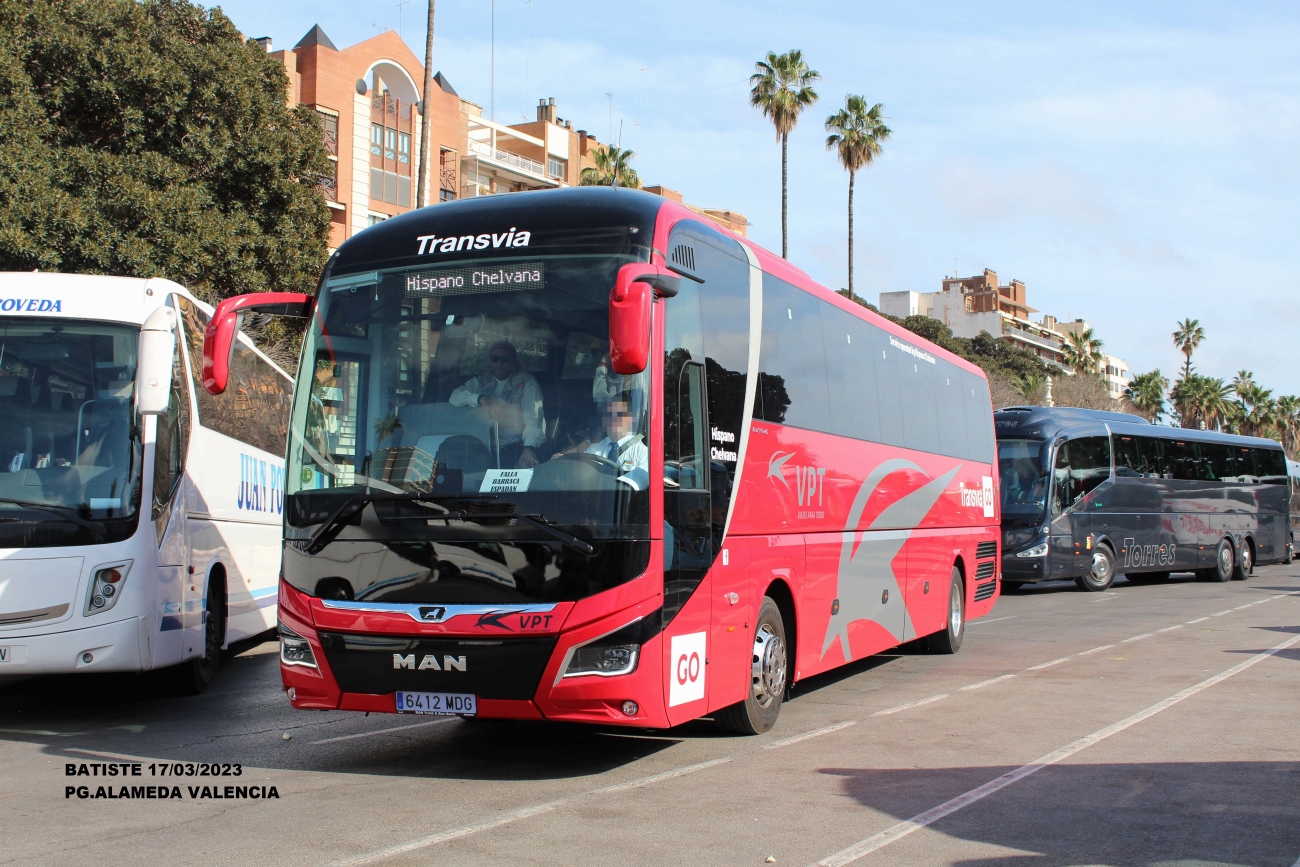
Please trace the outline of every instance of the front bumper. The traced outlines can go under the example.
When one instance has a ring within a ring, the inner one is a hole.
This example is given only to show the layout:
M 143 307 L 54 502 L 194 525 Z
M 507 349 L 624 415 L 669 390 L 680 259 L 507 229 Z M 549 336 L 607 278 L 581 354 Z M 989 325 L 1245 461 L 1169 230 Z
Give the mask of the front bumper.
M 143 670 L 143 660 L 149 659 L 147 630 L 144 618 L 133 617 L 78 629 L 34 635 L 0 635 L 0 648 L 5 648 L 5 660 L 0 662 L 0 676 L 36 675 L 81 672 L 114 672 Z
M 1028 583 L 1047 580 L 1047 557 L 1027 558 L 1018 558 L 1013 555 L 1003 556 L 1002 565 L 1002 578 L 1004 583 Z

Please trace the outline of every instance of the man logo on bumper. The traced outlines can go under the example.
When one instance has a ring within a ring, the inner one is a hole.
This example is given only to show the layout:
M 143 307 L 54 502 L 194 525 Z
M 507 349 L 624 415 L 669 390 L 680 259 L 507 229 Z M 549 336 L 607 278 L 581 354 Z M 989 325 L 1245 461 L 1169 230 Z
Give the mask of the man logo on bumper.
M 420 662 L 417 669 L 414 653 L 404 655 L 394 653 L 393 658 L 393 669 L 420 670 L 451 671 L 455 670 L 463 672 L 467 671 L 467 657 L 443 655 L 441 667 L 434 655 L 426 654 Z

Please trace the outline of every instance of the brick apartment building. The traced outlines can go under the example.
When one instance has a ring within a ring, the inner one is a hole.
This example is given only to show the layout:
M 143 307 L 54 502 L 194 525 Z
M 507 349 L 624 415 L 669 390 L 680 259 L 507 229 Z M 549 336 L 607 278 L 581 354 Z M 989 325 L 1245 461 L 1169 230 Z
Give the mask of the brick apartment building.
M 288 101 L 306 105 L 319 112 L 324 135 L 335 173 L 322 185 L 332 212 L 331 249 L 370 225 L 414 208 L 418 184 L 423 66 L 401 38 L 391 30 L 347 48 L 338 49 L 317 24 L 291 50 L 271 51 L 270 40 L 257 40 L 284 64 L 289 77 Z M 590 152 L 604 146 L 584 130 L 575 130 L 572 121 L 559 118 L 555 99 L 540 99 L 533 122 L 505 126 L 483 116 L 482 106 L 461 97 L 440 72 L 430 97 L 430 165 L 427 202 L 434 203 L 473 196 L 578 185 L 583 168 L 594 165 Z M 730 210 L 692 209 L 743 236 L 748 223 L 743 216 Z M 681 194 L 662 186 L 646 189 L 681 202 Z
M 940 292 L 918 293 L 913 291 L 883 292 L 879 294 L 879 307 L 882 312 L 902 318 L 912 315 L 923 315 L 943 321 L 959 337 L 971 338 L 985 332 L 1035 354 L 1048 363 L 1066 370 L 1064 348 L 1069 334 L 1086 330 L 1089 326 L 1082 318 L 1062 324 L 1054 316 L 1044 315 L 1035 321 L 1029 316 L 1040 311 L 1028 305 L 1026 285 L 1017 279 L 1000 285 L 996 272 L 985 268 L 982 274 L 970 277 L 944 277 Z M 1121 358 L 1107 354 L 1104 359 L 1102 373 L 1112 397 L 1119 398 L 1132 378 L 1127 365 Z

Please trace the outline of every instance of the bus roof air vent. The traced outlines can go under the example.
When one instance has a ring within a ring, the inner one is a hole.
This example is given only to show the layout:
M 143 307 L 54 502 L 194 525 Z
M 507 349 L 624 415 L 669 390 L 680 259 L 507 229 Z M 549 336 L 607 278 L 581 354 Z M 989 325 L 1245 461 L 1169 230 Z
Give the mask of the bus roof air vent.
M 703 278 L 695 271 L 695 250 L 693 246 L 688 244 L 679 242 L 672 247 L 668 268 L 674 272 L 700 283 L 704 282 Z

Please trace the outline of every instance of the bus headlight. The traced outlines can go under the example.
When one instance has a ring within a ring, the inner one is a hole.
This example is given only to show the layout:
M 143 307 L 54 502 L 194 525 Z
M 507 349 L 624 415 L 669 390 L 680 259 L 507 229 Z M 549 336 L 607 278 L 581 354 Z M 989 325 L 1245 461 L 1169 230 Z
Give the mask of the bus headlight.
M 112 608 L 120 596 L 124 582 L 133 562 L 129 560 L 96 567 L 93 571 L 84 612 L 87 616 L 104 612 Z
M 1024 559 L 1033 558 L 1038 558 L 1047 556 L 1048 550 L 1048 543 L 1044 541 L 1025 550 L 1016 553 L 1015 557 Z
M 661 620 L 660 611 L 647 616 L 638 618 L 620 629 L 594 639 L 570 649 L 562 665 L 560 674 L 556 682 L 563 678 L 590 675 L 606 677 L 631 674 L 637 669 L 642 645 L 657 633 Z
M 279 621 L 278 630 L 280 645 L 280 658 L 283 665 L 290 666 L 305 667 L 313 669 L 319 669 L 309 641 L 298 634 Z

